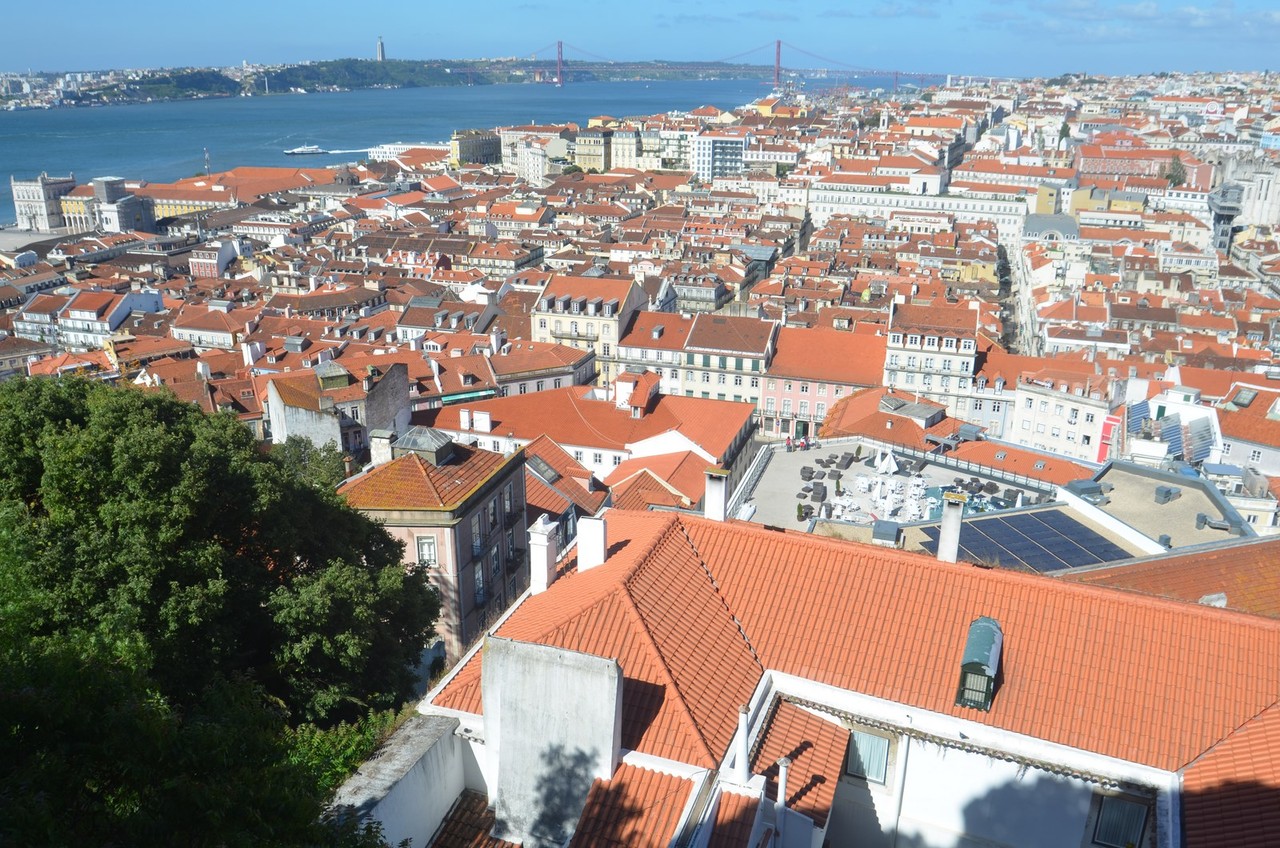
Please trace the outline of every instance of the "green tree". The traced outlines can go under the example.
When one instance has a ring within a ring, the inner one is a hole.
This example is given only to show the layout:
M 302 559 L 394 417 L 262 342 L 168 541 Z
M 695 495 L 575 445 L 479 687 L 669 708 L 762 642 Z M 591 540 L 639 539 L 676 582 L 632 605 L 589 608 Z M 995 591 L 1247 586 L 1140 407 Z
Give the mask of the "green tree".
M 68 379 L 13 381 L 0 385 L 0 727 L 0 843 L 23 844 L 182 844 L 351 845 L 374 838 L 364 832 L 313 830 L 334 772 L 290 751 L 297 732 L 324 733 L 327 727 L 401 705 L 413 690 L 414 670 L 438 611 L 438 599 L 422 573 L 405 572 L 401 545 L 381 527 L 345 505 L 325 480 L 323 458 L 300 463 L 263 454 L 245 428 L 229 413 L 209 416 L 173 396 Z
M 79 380 L 11 381 L 0 387 L 0 552 L 10 551 L 8 584 L 25 587 L 21 600 L 31 636 L 73 632 L 110 645 L 142 672 L 154 674 L 166 696 L 181 699 L 199 692 L 214 675 L 244 674 L 284 702 L 291 716 L 324 722 L 358 717 L 363 705 L 394 706 L 412 690 L 413 665 L 429 638 L 439 604 L 424 574 L 404 572 L 401 545 L 376 524 L 345 505 L 330 489 L 308 483 L 307 474 L 262 456 L 249 433 L 232 415 L 208 415 L 170 395 L 115 388 Z M 318 585 L 341 594 L 324 616 L 315 616 Z M 307 663 L 285 659 L 298 656 L 306 644 Z M 298 609 L 311 616 L 312 624 L 300 623 Z
M 1178 155 L 1174 155 L 1171 160 L 1169 165 L 1161 175 L 1167 179 L 1171 187 L 1177 187 L 1185 184 L 1188 176 L 1185 166 Z
M 323 489 L 335 489 L 346 477 L 344 455 L 334 442 L 329 442 L 318 448 L 311 440 L 297 435 L 290 435 L 284 443 L 272 446 L 270 456 L 287 470 L 295 474 L 305 482 Z

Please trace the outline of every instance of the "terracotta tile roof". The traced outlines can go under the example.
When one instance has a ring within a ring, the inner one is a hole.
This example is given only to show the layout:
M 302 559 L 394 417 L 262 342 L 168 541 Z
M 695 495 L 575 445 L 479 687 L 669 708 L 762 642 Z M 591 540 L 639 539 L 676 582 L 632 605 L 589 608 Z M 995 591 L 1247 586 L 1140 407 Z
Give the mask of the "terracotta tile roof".
M 809 817 L 820 828 L 824 827 L 829 816 L 837 785 L 842 772 L 849 739 L 848 731 L 836 723 L 822 719 L 792 704 L 781 701 L 775 704 L 773 714 L 758 743 L 752 761 L 752 773 L 766 775 L 766 797 L 777 800 L 779 767 L 776 760 L 785 756 L 792 760 L 788 773 L 786 806 Z
M 568 499 L 588 513 L 593 514 L 599 510 L 608 494 L 607 490 L 597 482 L 591 483 L 594 474 L 551 439 L 544 434 L 523 447 L 527 458 L 539 457 L 562 478 L 550 486 L 561 496 Z
M 686 507 L 690 506 L 682 496 L 648 470 L 644 470 L 611 487 L 612 503 L 615 508 L 626 510 L 645 510 L 655 507 Z
M 777 324 L 753 318 L 727 316 L 708 313 L 696 314 L 686 342 L 686 350 L 723 352 L 749 356 L 762 356 L 771 344 Z
M 498 632 L 507 636 L 618 658 L 624 672 L 623 746 L 704 766 L 723 755 L 738 709 L 764 668 L 1046 741 L 1171 771 L 1187 770 L 1188 833 L 1200 833 L 1198 844 L 1221 844 L 1212 828 L 1250 828 L 1228 844 L 1267 844 L 1277 805 L 1244 812 L 1234 806 L 1257 802 L 1258 792 L 1280 784 L 1280 718 L 1275 707 L 1280 689 L 1280 621 L 1030 575 L 949 565 L 911 553 L 686 516 L 610 511 L 611 559 L 602 566 L 563 577 L 548 591 L 525 600 Z M 1005 637 L 1000 684 L 988 713 L 955 706 L 955 686 L 969 625 L 980 614 L 999 620 Z M 475 713 L 480 710 L 478 654 L 436 698 L 435 704 Z
M 882 383 L 887 338 L 867 333 L 859 334 L 824 328 L 802 328 L 784 327 L 779 330 L 776 351 L 768 369 L 769 377 L 778 376 L 858 386 L 877 386 Z
M 630 541 L 612 545 L 610 561 L 585 573 L 572 572 L 556 582 L 556 589 L 529 597 L 497 631 L 503 637 L 552 645 L 617 659 L 623 671 L 622 747 L 708 768 L 720 762 L 736 729 L 738 706 L 747 702 L 763 670 L 679 525 L 668 515 L 649 513 L 618 513 L 609 530 Z M 475 655 L 436 699 L 436 705 L 479 714 L 480 654 Z
M 1209 595 L 1225 593 L 1227 608 L 1280 619 L 1280 575 L 1275 567 L 1280 555 L 1280 539 L 1270 537 L 1177 556 L 1167 556 L 1131 563 L 1121 563 L 1099 569 L 1062 575 L 1064 579 L 1087 584 L 1105 586 L 1194 603 Z
M 705 493 L 705 472 L 710 463 L 690 450 L 677 453 L 635 458 L 625 461 L 616 467 L 604 481 L 611 488 L 627 481 L 645 469 L 689 500 L 689 504 L 697 504 Z
M 518 451 L 508 456 L 455 443 L 453 459 L 438 468 L 416 453 L 405 454 L 343 484 L 338 491 L 353 508 L 364 510 L 453 510 L 463 503 L 482 485 L 512 463 L 523 463 L 523 453 Z
M 896 304 L 894 308 L 891 326 L 896 330 L 906 331 L 912 329 L 923 331 L 936 331 L 954 335 L 971 336 L 976 332 L 978 310 L 949 306 L 924 306 L 908 304 Z
M 1213 610 L 1002 571 L 953 568 L 927 557 L 681 516 L 683 524 L 767 668 L 1103 754 L 1171 770 L 1181 768 L 1252 715 L 1273 702 L 1280 691 L 1280 623 Z M 957 665 L 970 621 L 982 614 L 998 620 L 1005 634 L 1004 679 L 989 713 L 954 706 Z M 847 627 L 848 621 L 876 621 L 876 627 Z
M 946 417 L 925 430 L 910 418 L 880 410 L 880 399 L 892 393 L 888 388 L 869 388 L 841 399 L 832 407 L 820 428 L 819 435 L 823 438 L 863 435 L 884 442 L 927 451 L 932 450 L 937 446 L 925 440 L 926 434 L 942 437 L 953 435 L 964 422 Z M 929 401 L 920 400 L 918 403 L 941 407 Z M 895 396 L 905 399 L 911 396 L 900 392 Z
M 1187 845 L 1229 845 L 1235 848 L 1269 848 L 1280 843 L 1280 706 L 1273 705 L 1250 721 L 1185 770 L 1182 789 L 1184 837 Z
M 1092 477 L 1096 471 L 1063 458 L 1038 453 L 991 441 L 973 441 L 960 444 L 950 455 L 955 459 L 962 460 L 1059 485 L 1064 485 L 1069 482 Z
M 724 792 L 720 796 L 714 820 L 713 829 L 707 848 L 746 848 L 752 832 L 760 801 L 753 796 Z
M 596 779 L 590 790 L 576 830 L 569 844 L 573 848 L 666 848 L 674 840 L 682 813 L 693 787 L 693 781 L 622 763 L 608 781 Z
M 485 794 L 471 790 L 463 790 L 442 825 L 435 839 L 431 844 L 432 848 L 519 848 L 517 844 L 494 838 L 489 834 L 495 822 L 495 814 L 488 806 Z
M 547 435 L 561 445 L 580 445 L 622 451 L 627 446 L 664 433 L 678 432 L 719 460 L 727 454 L 739 432 L 748 424 L 756 408 L 750 403 L 661 395 L 654 399 L 650 411 L 640 418 L 632 418 L 628 409 L 619 410 L 612 401 L 593 399 L 590 386 L 571 386 L 521 395 L 514 395 L 414 414 L 414 422 L 450 431 L 460 431 L 460 410 L 487 411 L 491 414 L 492 432 L 530 441 L 541 435 Z

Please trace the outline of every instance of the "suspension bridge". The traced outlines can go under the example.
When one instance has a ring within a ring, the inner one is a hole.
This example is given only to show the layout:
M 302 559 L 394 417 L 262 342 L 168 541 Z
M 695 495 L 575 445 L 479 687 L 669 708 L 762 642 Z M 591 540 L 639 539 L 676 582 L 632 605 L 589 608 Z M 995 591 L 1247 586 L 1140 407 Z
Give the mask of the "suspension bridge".
M 772 85 L 779 89 L 787 79 L 800 78 L 846 84 L 861 78 L 891 79 L 894 91 L 904 81 L 923 87 L 944 80 L 948 74 L 864 67 L 816 54 L 781 40 L 776 40 L 721 59 L 703 62 L 623 61 L 600 56 L 563 41 L 558 41 L 533 51 L 527 61 L 517 61 L 516 65 L 540 82 L 559 85 L 601 74 L 658 71 L 688 73 L 711 73 L 728 68 L 756 68 L 764 76 L 768 65 L 746 61 L 754 55 L 763 57 L 766 51 L 772 51 Z M 807 66 L 783 65 L 783 47 L 805 58 Z

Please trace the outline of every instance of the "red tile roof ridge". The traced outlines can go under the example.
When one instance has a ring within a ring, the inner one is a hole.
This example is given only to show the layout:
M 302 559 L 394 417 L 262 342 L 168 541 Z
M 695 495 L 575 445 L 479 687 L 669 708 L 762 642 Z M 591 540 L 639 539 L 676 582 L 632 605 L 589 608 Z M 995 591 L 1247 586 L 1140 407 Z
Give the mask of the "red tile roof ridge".
M 1201 752 L 1191 760 L 1181 766 L 1178 770 L 1183 771 L 1194 768 L 1198 764 L 1210 757 L 1223 746 L 1230 743 L 1239 734 L 1246 731 L 1257 722 L 1280 707 L 1280 698 L 1277 698 L 1249 717 Z

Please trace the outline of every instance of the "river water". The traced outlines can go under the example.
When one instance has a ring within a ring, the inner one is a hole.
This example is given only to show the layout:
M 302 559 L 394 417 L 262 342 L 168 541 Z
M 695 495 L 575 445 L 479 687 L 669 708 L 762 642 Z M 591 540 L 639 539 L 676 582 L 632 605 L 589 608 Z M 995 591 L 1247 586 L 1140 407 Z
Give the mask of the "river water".
M 328 150 L 356 150 L 391 141 L 446 142 L 453 130 L 537 122 L 585 121 L 600 114 L 621 117 L 690 109 L 709 104 L 729 110 L 768 94 L 768 86 L 752 80 L 710 80 L 706 81 L 573 83 L 559 88 L 534 84 L 313 93 L 0 113 L 0 223 L 11 223 L 16 219 L 8 177 L 31 178 L 43 171 L 62 176 L 72 172 L 80 183 L 101 175 L 164 182 L 203 172 L 205 149 L 215 172 L 242 165 L 317 166 L 358 159 L 360 153 L 285 157 L 283 149 L 312 144 Z

